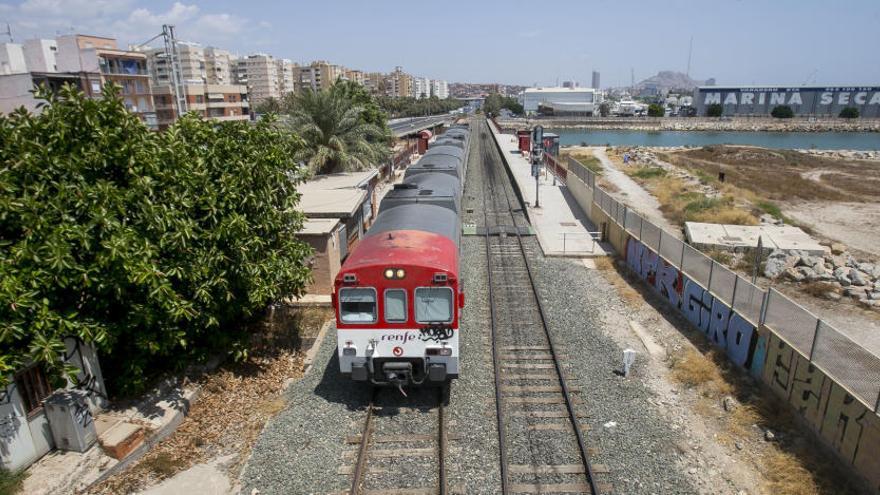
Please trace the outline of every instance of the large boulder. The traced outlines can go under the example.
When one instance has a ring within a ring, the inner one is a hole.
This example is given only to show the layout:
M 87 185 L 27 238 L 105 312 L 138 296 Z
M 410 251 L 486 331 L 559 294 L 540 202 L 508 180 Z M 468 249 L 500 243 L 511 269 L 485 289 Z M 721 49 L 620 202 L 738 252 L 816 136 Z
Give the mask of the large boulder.
M 867 276 L 858 270 L 854 269 L 849 272 L 849 278 L 852 284 L 856 286 L 863 286 L 867 285 L 868 279 L 867 281 Z
M 851 281 L 849 275 L 850 269 L 845 267 L 839 267 L 834 270 L 833 275 L 835 279 L 844 287 L 851 285 Z
M 831 252 L 836 255 L 840 255 L 844 253 L 846 250 L 846 246 L 842 244 L 838 243 L 834 243 L 830 244 Z
M 800 282 L 805 280 L 806 276 L 797 269 L 793 267 L 788 267 L 783 271 L 785 277 L 796 282 Z M 800 268 L 805 268 L 804 266 Z

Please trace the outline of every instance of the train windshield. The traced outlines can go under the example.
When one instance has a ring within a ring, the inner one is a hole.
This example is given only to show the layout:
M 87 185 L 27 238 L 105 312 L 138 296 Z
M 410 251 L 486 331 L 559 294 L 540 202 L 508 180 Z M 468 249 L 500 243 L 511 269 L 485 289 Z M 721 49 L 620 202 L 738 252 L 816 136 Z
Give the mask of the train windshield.
M 406 291 L 403 289 L 389 289 L 385 291 L 385 298 L 384 307 L 385 321 L 393 323 L 405 322 L 407 319 L 406 296 Z
M 377 308 L 376 297 L 376 291 L 372 288 L 345 288 L 340 290 L 339 296 L 340 304 L 340 314 L 342 322 L 351 323 L 372 323 L 376 321 Z
M 453 289 L 446 287 L 424 287 L 415 289 L 415 303 L 416 321 L 419 323 L 432 323 L 437 322 L 448 323 L 453 321 Z

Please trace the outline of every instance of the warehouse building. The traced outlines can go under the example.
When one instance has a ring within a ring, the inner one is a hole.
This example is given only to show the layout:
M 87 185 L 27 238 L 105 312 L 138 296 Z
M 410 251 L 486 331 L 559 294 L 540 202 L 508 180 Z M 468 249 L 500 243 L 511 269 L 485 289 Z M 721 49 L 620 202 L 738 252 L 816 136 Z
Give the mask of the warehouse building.
M 725 87 L 717 86 L 702 86 L 695 89 L 694 98 L 698 116 L 704 116 L 709 106 L 715 104 L 723 105 L 723 116 L 768 116 L 776 106 L 785 105 L 790 106 L 796 116 L 838 116 L 841 110 L 847 107 L 853 107 L 858 109 L 860 117 L 880 118 L 880 86 L 795 87 L 751 86 Z
M 525 89 L 521 96 L 521 102 L 527 114 L 564 115 L 585 115 L 590 116 L 594 114 L 597 105 L 596 90 L 592 88 L 570 87 L 540 87 Z

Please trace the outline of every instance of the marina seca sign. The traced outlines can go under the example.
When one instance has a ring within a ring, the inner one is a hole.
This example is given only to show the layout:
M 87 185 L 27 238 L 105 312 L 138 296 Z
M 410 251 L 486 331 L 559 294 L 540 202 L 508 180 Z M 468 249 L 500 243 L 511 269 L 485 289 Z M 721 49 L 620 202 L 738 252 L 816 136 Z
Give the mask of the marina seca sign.
M 704 95 L 703 104 L 744 105 L 767 105 L 803 105 L 802 92 L 809 93 L 811 97 L 818 94 L 817 104 L 822 105 L 880 105 L 880 87 L 829 87 L 822 88 L 721 88 L 717 91 L 712 91 L 707 88 L 701 89 Z

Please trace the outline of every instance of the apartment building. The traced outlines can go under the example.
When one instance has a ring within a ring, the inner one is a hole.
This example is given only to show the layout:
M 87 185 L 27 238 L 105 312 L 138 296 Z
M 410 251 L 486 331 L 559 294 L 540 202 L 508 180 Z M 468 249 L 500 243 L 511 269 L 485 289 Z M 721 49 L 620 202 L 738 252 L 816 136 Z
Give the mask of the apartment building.
M 237 79 L 235 78 L 237 57 L 233 55 L 228 51 L 214 47 L 205 47 L 204 52 L 206 83 L 214 85 L 233 84 L 237 84 Z
M 364 73 L 364 80 L 363 84 L 370 93 L 376 95 L 385 95 L 385 75 L 378 72 Z
M 0 45 L 0 75 L 21 74 L 28 72 L 26 61 L 22 44 L 10 43 L 4 43 Z
M 207 82 L 206 60 L 203 48 L 198 43 L 182 42 L 177 42 L 177 58 L 183 84 L 203 84 Z M 159 85 L 172 84 L 171 73 L 171 65 L 164 48 L 153 48 L 146 51 L 149 72 L 153 78 L 153 83 Z
M 385 77 L 385 87 L 384 89 L 385 95 L 395 98 L 408 97 L 413 94 L 413 85 L 412 76 L 404 72 L 400 66 L 397 66 L 394 71 Z
M 412 80 L 412 92 L 411 96 L 417 99 L 423 98 L 427 98 L 431 96 L 431 82 L 428 78 L 414 77 Z
M 344 78 L 362 85 L 366 85 L 366 76 L 364 72 L 359 70 L 346 70 L 345 73 Z
M 32 39 L 24 42 L 23 49 L 27 70 L 31 72 L 50 73 L 57 72 L 57 63 L 56 54 L 58 49 L 56 40 L 52 39 Z
M 281 97 L 290 93 L 294 93 L 296 89 L 294 73 L 298 65 L 287 59 L 277 59 L 276 63 L 278 74 L 277 76 L 278 92 Z
M 332 64 L 326 61 L 313 61 L 310 65 L 297 68 L 295 77 L 298 90 L 305 89 L 320 90 L 327 89 L 335 83 L 337 79 L 345 78 L 347 70 L 344 66 Z
M 447 99 L 449 96 L 449 90 L 447 81 L 443 80 L 431 80 L 431 96 L 434 96 L 440 99 Z
M 278 69 L 276 61 L 272 56 L 264 54 L 254 54 L 248 56 L 245 60 L 245 68 L 249 98 L 252 105 L 256 105 L 270 98 L 280 98 L 278 78 Z
M 186 97 L 187 113 L 197 113 L 206 118 L 220 121 L 243 120 L 249 120 L 249 107 L 247 87 L 243 85 L 223 84 L 187 84 L 183 86 Z M 164 129 L 171 125 L 178 117 L 177 106 L 172 85 L 167 85 L 153 87 L 159 129 Z
M 102 92 L 104 85 L 112 82 L 121 87 L 121 95 L 126 108 L 136 114 L 151 128 L 157 128 L 156 116 L 152 94 L 151 78 L 147 69 L 147 55 L 141 52 L 120 50 L 115 39 L 102 37 L 75 34 L 57 37 L 56 67 L 59 72 L 76 73 L 88 81 L 83 85 L 87 95 L 96 96 Z

